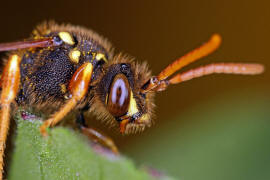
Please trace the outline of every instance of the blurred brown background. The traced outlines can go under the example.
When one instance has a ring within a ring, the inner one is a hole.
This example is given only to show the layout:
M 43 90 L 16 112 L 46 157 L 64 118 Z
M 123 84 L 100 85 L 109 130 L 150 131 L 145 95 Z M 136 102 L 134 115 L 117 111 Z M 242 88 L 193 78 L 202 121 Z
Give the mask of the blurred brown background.
M 160 1 L 98 1 L 82 0 L 72 1 L 54 0 L 38 1 L 12 1 L 5 0 L 1 1 L 0 16 L 1 25 L 0 34 L 0 42 L 5 42 L 17 40 L 27 37 L 35 25 L 45 20 L 53 19 L 61 23 L 66 22 L 91 28 L 108 38 L 115 46 L 117 52 L 121 51 L 126 52 L 136 57 L 140 61 L 147 61 L 154 74 L 158 73 L 167 65 L 175 59 L 196 47 L 208 39 L 214 33 L 220 33 L 223 38 L 223 44 L 217 52 L 184 69 L 187 69 L 212 62 L 257 62 L 265 64 L 266 68 L 270 67 L 270 55 L 269 51 L 270 33 L 270 2 L 266 0 L 262 1 L 232 0 L 223 1 L 211 0 L 200 1 L 190 0 Z M 219 75 L 205 77 L 171 87 L 165 92 L 156 95 L 156 112 L 157 117 L 155 126 L 140 135 L 123 137 L 110 132 L 124 153 L 129 154 L 131 158 L 136 160 L 136 153 L 130 151 L 130 147 L 139 146 L 139 142 L 146 142 L 140 145 L 141 152 L 148 141 L 157 141 L 155 134 L 162 134 L 171 133 L 169 129 L 164 128 L 169 121 L 183 112 L 192 110 L 194 106 L 202 104 L 210 99 L 220 98 L 229 94 L 250 94 L 254 91 L 264 94 L 270 93 L 270 74 L 267 70 L 263 75 L 251 77 L 247 76 Z M 166 166 L 159 165 L 159 168 L 176 175 L 177 173 L 166 168 Z M 180 118 L 176 126 L 181 126 L 185 123 L 185 119 Z M 151 159 L 146 162 L 152 164 Z

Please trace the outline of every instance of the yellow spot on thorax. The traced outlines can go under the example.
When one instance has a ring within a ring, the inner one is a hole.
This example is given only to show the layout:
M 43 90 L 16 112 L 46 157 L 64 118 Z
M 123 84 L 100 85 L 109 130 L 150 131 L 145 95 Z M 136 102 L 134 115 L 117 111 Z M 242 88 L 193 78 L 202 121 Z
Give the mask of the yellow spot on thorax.
M 104 54 L 100 53 L 97 53 L 95 58 L 96 58 L 97 61 L 102 60 L 103 60 L 107 63 L 108 62 L 107 59 Z
M 61 39 L 61 40 L 70 45 L 74 45 L 75 43 L 73 38 L 70 33 L 66 32 L 59 32 L 59 34 L 58 34 Z
M 79 61 L 79 60 L 81 53 L 79 50 L 71 50 L 69 54 L 70 60 L 75 63 L 78 63 Z

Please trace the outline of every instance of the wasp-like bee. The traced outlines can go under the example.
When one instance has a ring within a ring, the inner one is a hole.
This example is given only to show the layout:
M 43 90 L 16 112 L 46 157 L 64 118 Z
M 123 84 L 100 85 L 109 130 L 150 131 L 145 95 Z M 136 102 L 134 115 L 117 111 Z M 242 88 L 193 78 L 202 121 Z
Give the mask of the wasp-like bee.
M 135 61 L 131 56 L 123 54 L 114 54 L 112 46 L 108 41 L 91 30 L 77 26 L 67 25 L 59 25 L 53 22 L 44 23 L 36 28 L 29 39 L 19 42 L 0 44 L 0 51 L 9 51 L 2 74 L 0 83 L 1 87 L 1 96 L 0 100 L 1 106 L 0 135 L 0 171 L 3 171 L 3 159 L 5 143 L 9 127 L 11 107 L 15 107 L 20 106 L 33 108 L 46 114 L 53 114 L 43 124 L 40 128 L 42 135 L 47 135 L 46 129 L 53 126 L 59 122 L 71 111 L 77 113 L 77 120 L 81 125 L 83 132 L 96 139 L 110 148 L 117 153 L 117 148 L 110 139 L 92 128 L 86 126 L 83 115 L 84 112 L 90 112 L 95 114 L 100 119 L 111 124 L 119 127 L 121 133 L 125 134 L 143 131 L 146 127 L 150 127 L 152 123 L 153 111 L 154 104 L 153 99 L 155 92 L 164 90 L 171 84 L 175 84 L 205 75 L 216 73 L 239 74 L 259 74 L 263 72 L 263 66 L 258 64 L 224 63 L 211 64 L 181 73 L 169 78 L 170 76 L 183 67 L 207 55 L 217 49 L 221 42 L 220 36 L 215 34 L 205 44 L 173 62 L 157 76 L 151 76 L 146 64 L 141 64 Z

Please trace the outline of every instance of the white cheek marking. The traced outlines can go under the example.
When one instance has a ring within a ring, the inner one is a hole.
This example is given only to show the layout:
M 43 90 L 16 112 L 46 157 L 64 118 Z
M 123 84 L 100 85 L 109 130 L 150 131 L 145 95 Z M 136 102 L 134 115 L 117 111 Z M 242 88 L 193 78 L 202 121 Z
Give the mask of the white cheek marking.
M 122 80 L 124 79 L 117 79 L 115 83 L 114 84 L 112 92 L 112 102 L 115 103 L 116 103 L 117 97 L 117 89 L 119 88 L 121 89 L 121 93 L 119 103 L 121 107 L 124 103 L 124 102 L 128 95 L 127 88 L 124 81 Z

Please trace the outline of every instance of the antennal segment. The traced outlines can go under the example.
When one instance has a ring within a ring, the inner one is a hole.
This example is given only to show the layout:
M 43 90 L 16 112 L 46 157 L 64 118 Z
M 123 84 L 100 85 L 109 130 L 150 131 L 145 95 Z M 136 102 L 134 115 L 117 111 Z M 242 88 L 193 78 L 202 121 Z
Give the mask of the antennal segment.
M 152 90 L 155 91 L 160 88 L 157 87 L 160 86 L 160 83 L 164 84 L 163 80 L 164 81 L 170 76 L 183 67 L 205 56 L 206 56 L 214 51 L 219 47 L 221 43 L 221 39 L 220 35 L 216 34 L 214 34 L 210 39 L 210 40 L 198 48 L 190 52 L 176 60 L 165 68 L 158 76 L 154 76 L 147 81 L 142 87 L 141 89 L 142 93 L 144 93 Z
M 219 73 L 229 74 L 233 74 L 252 75 L 261 74 L 264 70 L 264 66 L 260 64 L 253 64 L 233 63 L 214 63 L 216 64 L 211 64 L 193 69 L 183 73 L 180 73 L 176 75 L 168 81 L 170 85 L 171 84 L 177 84 L 181 82 L 186 81 L 207 75 Z
M 205 56 L 206 56 L 214 51 L 219 47 L 221 43 L 221 39 L 220 35 L 216 34 L 214 34 L 210 39 L 210 40 L 198 48 L 190 52 L 176 60 L 165 68 L 158 76 L 158 80 L 163 80 L 167 78 L 174 73 L 179 70 L 183 67 Z

